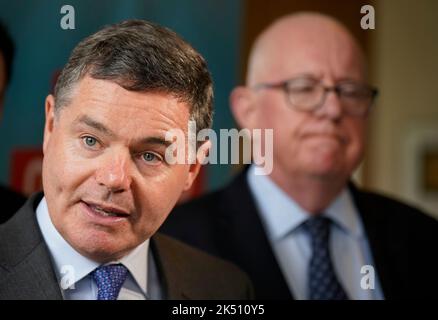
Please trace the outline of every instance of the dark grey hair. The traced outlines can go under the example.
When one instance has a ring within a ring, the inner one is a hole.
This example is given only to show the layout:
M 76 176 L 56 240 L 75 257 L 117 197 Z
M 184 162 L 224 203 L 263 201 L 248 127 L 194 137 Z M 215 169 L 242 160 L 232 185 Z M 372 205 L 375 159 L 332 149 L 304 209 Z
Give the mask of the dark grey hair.
M 204 58 L 174 32 L 168 29 L 143 20 L 130 20 L 108 26 L 80 42 L 74 49 L 67 63 L 63 69 L 57 81 L 54 94 L 56 111 L 69 104 L 74 85 L 86 75 L 96 79 L 111 80 L 129 91 L 163 92 L 171 94 L 182 101 L 187 102 L 190 107 L 190 118 L 196 122 L 197 131 L 211 127 L 213 111 L 213 93 L 211 76 L 208 70 Z

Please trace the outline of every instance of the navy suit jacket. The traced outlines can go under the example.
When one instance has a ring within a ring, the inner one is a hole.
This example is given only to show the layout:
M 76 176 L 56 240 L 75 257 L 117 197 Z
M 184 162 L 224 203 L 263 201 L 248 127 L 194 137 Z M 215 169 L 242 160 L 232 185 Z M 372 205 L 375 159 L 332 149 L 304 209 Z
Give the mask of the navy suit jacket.
M 250 276 L 255 288 L 256 298 L 265 299 L 288 299 L 293 298 L 278 264 L 263 228 L 254 200 L 243 172 L 227 187 L 175 208 L 161 229 L 161 231 L 217 256 L 233 262 L 240 267 Z M 384 295 L 386 299 L 438 297 L 438 265 L 436 257 L 438 250 L 438 221 L 409 206 L 395 200 L 373 193 L 360 191 L 350 182 L 350 188 L 356 206 L 362 219 Z

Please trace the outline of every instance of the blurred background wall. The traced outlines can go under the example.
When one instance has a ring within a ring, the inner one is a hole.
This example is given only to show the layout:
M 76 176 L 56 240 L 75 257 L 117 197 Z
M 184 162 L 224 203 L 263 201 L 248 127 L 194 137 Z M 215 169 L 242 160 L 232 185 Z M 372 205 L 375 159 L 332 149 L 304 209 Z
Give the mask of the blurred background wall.
M 215 108 L 214 129 L 235 127 L 228 106 L 228 95 L 233 86 L 243 83 L 246 62 L 250 46 L 258 33 L 277 17 L 299 10 L 315 10 L 333 15 L 349 27 L 362 44 L 370 63 L 370 82 L 380 88 L 380 95 L 371 116 L 370 137 L 365 160 L 355 176 L 359 184 L 411 202 L 438 216 L 438 1 L 432 0 L 330 0 L 277 0 L 269 2 L 265 0 L 191 0 L 65 1 L 49 0 L 29 1 L 19 0 L 15 2 L 0 0 L 0 18 L 8 27 L 16 43 L 17 50 L 12 81 L 7 94 L 3 119 L 0 125 L 0 182 L 25 191 L 39 187 L 38 172 L 41 159 L 40 150 L 44 119 L 44 97 L 52 90 L 54 78 L 66 61 L 71 50 L 81 39 L 105 25 L 130 18 L 146 19 L 169 27 L 181 35 L 206 57 L 215 82 Z M 226 183 L 238 169 L 235 165 L 208 165 L 198 182 L 196 192 L 216 189 Z M 75 8 L 76 30 L 60 29 L 61 8 L 66 3 Z M 364 30 L 360 28 L 361 8 L 365 4 L 373 5 L 376 15 L 374 30 Z
M 438 1 L 430 0 L 411 1 L 407 0 L 378 0 L 376 4 L 376 30 L 371 34 L 370 43 L 372 78 L 381 90 L 377 108 L 373 111 L 368 154 L 368 170 L 364 181 L 367 186 L 412 202 L 438 217 Z

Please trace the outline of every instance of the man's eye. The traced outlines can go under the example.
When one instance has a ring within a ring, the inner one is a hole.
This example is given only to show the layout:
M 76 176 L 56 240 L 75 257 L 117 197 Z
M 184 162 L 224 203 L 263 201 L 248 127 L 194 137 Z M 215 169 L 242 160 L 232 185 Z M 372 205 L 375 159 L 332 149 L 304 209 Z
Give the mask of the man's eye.
M 341 94 L 346 97 L 357 98 L 359 98 L 365 95 L 366 95 L 362 89 L 358 87 L 354 87 L 348 86 L 346 87 L 341 88 Z
M 297 79 L 295 80 L 290 82 L 288 86 L 289 92 L 298 93 L 309 93 L 313 92 L 317 89 L 317 85 L 318 86 L 316 81 L 312 81 L 308 79 Z
M 310 85 L 308 86 L 299 86 L 291 88 L 293 90 L 291 91 L 298 92 L 310 92 L 314 91 L 316 87 L 314 86 L 310 86 Z
M 91 147 L 95 147 L 97 143 L 97 139 L 93 137 L 89 136 L 86 136 L 82 138 L 84 143 L 85 143 L 86 146 Z
M 146 152 L 142 154 L 142 157 L 145 162 L 152 164 L 159 163 L 161 161 L 161 157 L 155 154 L 155 153 L 150 152 Z

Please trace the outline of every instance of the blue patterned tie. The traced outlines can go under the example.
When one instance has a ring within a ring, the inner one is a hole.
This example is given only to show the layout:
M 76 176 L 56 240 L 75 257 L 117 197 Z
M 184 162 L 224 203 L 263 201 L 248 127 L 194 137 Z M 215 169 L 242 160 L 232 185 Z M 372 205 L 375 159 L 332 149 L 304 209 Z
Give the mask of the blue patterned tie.
M 329 247 L 329 241 L 331 220 L 322 216 L 314 216 L 304 223 L 304 226 L 311 238 L 312 254 L 308 269 L 308 297 L 312 300 L 347 300 L 348 297 L 338 280 L 336 276 L 330 256 Z
M 112 265 L 101 266 L 95 269 L 91 274 L 93 278 L 97 285 L 98 293 L 97 300 L 116 300 L 119 294 L 121 288 L 123 284 L 126 279 L 128 271 L 126 267 L 121 264 L 116 264 Z

